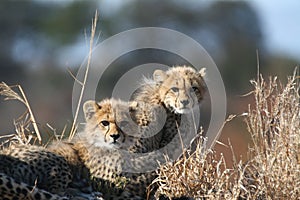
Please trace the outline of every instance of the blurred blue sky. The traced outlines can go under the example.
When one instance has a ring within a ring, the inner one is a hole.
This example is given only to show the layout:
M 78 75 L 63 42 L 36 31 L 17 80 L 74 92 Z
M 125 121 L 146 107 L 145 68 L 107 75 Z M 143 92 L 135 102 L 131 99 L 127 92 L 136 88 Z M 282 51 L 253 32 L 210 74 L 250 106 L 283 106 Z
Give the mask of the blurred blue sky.
M 299 13 L 300 6 L 300 1 L 296 0 L 272 1 L 274 0 L 246 0 L 251 3 L 256 10 L 260 18 L 265 38 L 266 45 L 271 52 L 278 54 L 284 54 L 292 57 L 300 61 L 300 11 Z

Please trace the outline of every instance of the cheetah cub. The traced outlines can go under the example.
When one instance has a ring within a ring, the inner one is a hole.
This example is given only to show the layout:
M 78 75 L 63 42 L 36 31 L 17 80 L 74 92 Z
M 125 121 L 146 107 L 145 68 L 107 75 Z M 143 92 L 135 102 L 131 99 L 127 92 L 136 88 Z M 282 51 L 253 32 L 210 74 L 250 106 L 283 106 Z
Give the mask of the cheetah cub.
M 157 159 L 164 159 L 163 155 L 158 156 L 154 153 L 143 156 L 130 151 L 130 147 L 134 145 L 139 138 L 134 135 L 142 135 L 143 128 L 136 124 L 135 117 L 141 114 L 137 104 L 133 102 L 125 102 L 118 100 L 110 99 L 106 99 L 100 102 L 90 101 L 85 102 L 83 108 L 86 120 L 85 130 L 79 133 L 68 143 L 54 143 L 49 147 L 51 150 L 64 156 L 64 148 L 71 148 L 75 150 L 70 152 L 72 152 L 74 160 L 79 159 L 88 170 L 94 190 L 102 192 L 105 198 L 120 199 L 146 199 L 146 188 L 156 176 L 154 170 L 158 168 Z M 157 143 L 153 148 L 158 148 L 159 143 Z
M 156 137 L 160 138 L 160 143 L 159 148 L 163 148 L 162 150 L 170 156 L 176 159 L 182 151 L 180 147 L 182 140 L 186 148 L 192 139 L 196 136 L 199 131 L 192 128 L 196 126 L 194 125 L 200 123 L 197 121 L 193 121 L 193 108 L 200 104 L 206 91 L 206 87 L 204 79 L 205 75 L 205 68 L 197 71 L 191 67 L 185 66 L 177 66 L 171 68 L 166 71 L 158 70 L 154 71 L 153 75 L 153 79 L 145 79 L 141 86 L 133 95 L 133 100 L 139 103 L 146 104 L 151 107 L 153 111 L 160 110 L 160 113 L 155 113 L 152 115 L 161 115 L 161 110 L 163 109 L 166 116 L 165 121 L 160 121 L 163 128 L 158 132 L 153 132 L 151 138 L 141 138 L 139 142 L 144 143 L 149 140 L 157 140 Z

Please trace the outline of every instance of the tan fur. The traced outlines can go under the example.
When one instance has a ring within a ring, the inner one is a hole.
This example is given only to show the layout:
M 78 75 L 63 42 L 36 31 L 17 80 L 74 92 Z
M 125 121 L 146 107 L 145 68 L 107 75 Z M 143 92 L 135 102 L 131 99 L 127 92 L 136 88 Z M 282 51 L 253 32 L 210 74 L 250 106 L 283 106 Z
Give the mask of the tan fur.
M 157 108 L 164 108 L 167 116 L 166 120 L 163 125 L 163 129 L 155 134 L 152 138 L 146 139 L 142 139 L 142 143 L 147 143 L 147 140 L 156 140 L 155 137 L 161 138 L 160 143 L 160 148 L 164 147 L 172 141 L 175 135 L 179 132 L 182 134 L 183 140 L 186 134 L 192 132 L 191 127 L 195 126 L 191 121 L 191 115 L 190 110 L 199 104 L 203 99 L 206 88 L 204 80 L 205 73 L 205 69 L 202 69 L 198 72 L 193 68 L 186 66 L 177 66 L 171 68 L 165 72 L 161 70 L 156 70 L 153 75 L 153 80 L 145 80 L 145 81 L 140 88 L 133 96 L 133 101 L 142 102 L 148 104 L 148 107 Z M 177 139 L 173 141 L 173 145 L 170 152 L 173 153 L 172 149 L 180 149 L 180 139 L 177 135 Z M 197 130 L 194 130 L 194 137 L 196 135 Z M 160 113 L 156 113 L 155 115 L 160 115 Z
M 2 188 L 9 187 L 3 183 L 4 180 L 10 182 L 12 187 L 10 188 L 11 199 L 16 195 L 20 195 L 16 188 L 24 188 L 24 199 L 37 199 L 45 195 L 48 197 L 43 199 L 59 199 L 57 194 L 63 194 L 72 180 L 72 174 L 67 162 L 64 158 L 49 151 L 42 147 L 27 145 L 14 145 L 2 150 L 0 153 L 0 173 L 2 173 L 1 177 L 0 192 L 1 196 L 7 194 L 7 190 Z M 33 187 L 40 188 L 35 190 L 34 195 L 26 192 L 31 192 L 29 188 L 33 189 Z M 44 190 L 49 191 L 44 193 Z M 51 194 L 48 192 L 50 192 L 55 194 Z M 12 184 L 17 183 L 19 184 Z
M 205 67 L 198 72 L 194 69 L 190 67 L 184 66 L 178 66 L 171 68 L 165 72 L 161 70 L 156 70 L 153 75 L 153 81 L 146 80 L 140 89 L 134 96 L 134 100 L 138 102 L 146 102 L 152 105 L 163 105 L 168 109 L 176 112 L 181 114 L 199 104 L 200 101 L 202 101 L 206 88 L 204 80 L 205 72 Z M 185 101 L 189 102 L 185 105 L 183 104 L 184 100 Z
M 44 190 L 34 187 L 23 182 L 16 181 L 16 180 L 4 173 L 0 173 L 0 178 L 1 182 L 0 187 L 0 195 L 1 199 L 5 199 L 9 200 L 12 199 L 33 200 L 43 199 L 52 200 L 67 200 L 70 198 L 65 197 L 61 197 L 58 195 L 52 194 Z M 9 187 L 10 185 L 14 187 Z
M 91 144 L 98 146 L 105 145 L 105 146 L 110 145 L 111 147 L 115 147 L 123 149 L 127 148 L 132 145 L 136 135 L 139 135 L 140 127 L 133 120 L 132 116 L 133 110 L 136 105 L 121 101 L 122 100 L 109 99 L 105 99 L 100 102 L 96 102 L 91 100 L 84 103 L 84 111 L 86 118 L 86 123 L 85 127 L 84 134 L 89 134 L 91 139 L 88 142 Z
M 50 146 L 51 150 L 61 155 L 66 156 L 66 152 L 74 152 L 67 155 L 67 157 L 76 159 L 84 165 L 92 178 L 93 188 L 103 193 L 105 198 L 115 197 L 113 199 L 144 199 L 146 196 L 146 188 L 155 177 L 155 172 L 151 172 L 135 173 L 135 171 L 142 171 L 147 168 L 156 169 L 158 166 L 156 160 L 157 156 L 153 154 L 141 157 L 134 155 L 130 152 L 130 147 L 132 147 L 138 139 L 134 135 L 141 135 L 142 128 L 136 124 L 135 117 L 141 114 L 138 108 L 139 105 L 134 102 L 127 103 L 119 100 L 109 99 L 105 99 L 100 102 L 88 101 L 84 104 L 84 112 L 86 119 L 86 125 L 84 131 L 79 133 L 71 142 L 65 142 L 64 145 L 55 143 Z M 71 158 L 69 162 L 76 163 Z M 111 188 L 112 184 L 119 185 Z M 158 158 L 163 159 L 162 155 Z M 119 134 L 118 138 L 114 137 Z

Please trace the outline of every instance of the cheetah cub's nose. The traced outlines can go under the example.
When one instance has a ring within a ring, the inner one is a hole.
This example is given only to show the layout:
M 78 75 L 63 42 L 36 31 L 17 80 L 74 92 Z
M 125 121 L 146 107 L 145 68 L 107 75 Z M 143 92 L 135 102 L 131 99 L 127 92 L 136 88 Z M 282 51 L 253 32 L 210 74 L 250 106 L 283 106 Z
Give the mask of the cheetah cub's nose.
M 109 136 L 112 137 L 115 143 L 120 136 L 120 134 L 113 134 Z
M 180 102 L 184 105 L 182 106 L 187 106 L 189 104 L 189 100 L 184 100 Z

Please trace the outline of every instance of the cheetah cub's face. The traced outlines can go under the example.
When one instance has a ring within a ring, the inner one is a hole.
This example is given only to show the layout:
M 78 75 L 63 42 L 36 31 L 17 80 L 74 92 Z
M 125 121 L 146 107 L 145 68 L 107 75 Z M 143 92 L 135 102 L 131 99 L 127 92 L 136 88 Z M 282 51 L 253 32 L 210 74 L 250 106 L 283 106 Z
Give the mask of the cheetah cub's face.
M 85 136 L 87 136 L 90 142 L 97 146 L 104 146 L 114 148 L 125 148 L 131 145 L 133 145 L 134 137 L 129 134 L 134 134 L 138 131 L 138 127 L 132 120 L 130 114 L 130 109 L 132 109 L 135 104 L 129 105 L 130 104 L 119 100 L 109 99 L 105 99 L 104 101 L 98 102 L 90 100 L 84 103 L 83 108 L 86 120 L 86 124 L 84 132 Z
M 205 75 L 205 67 L 198 72 L 194 69 L 190 67 L 183 67 L 177 67 L 171 68 L 165 72 L 161 70 L 156 70 L 153 75 L 154 80 L 159 84 L 159 96 L 161 100 L 169 110 L 176 112 L 174 113 L 183 114 L 189 112 L 194 106 L 198 105 L 203 98 L 206 88 L 205 83 L 203 78 Z

